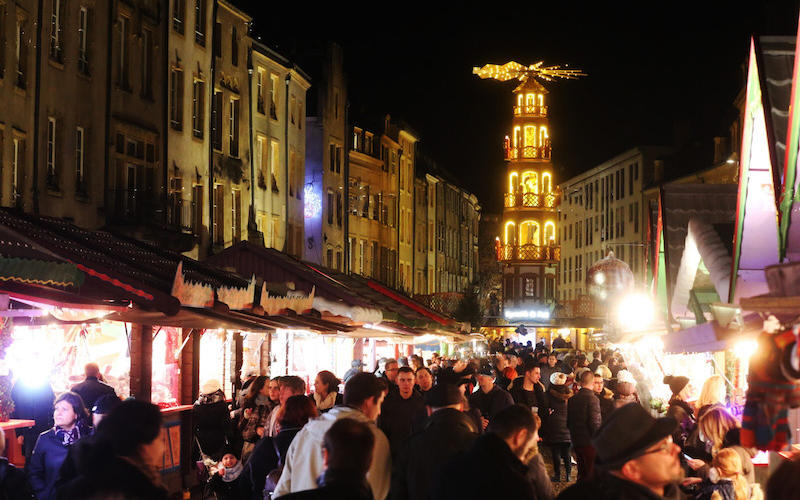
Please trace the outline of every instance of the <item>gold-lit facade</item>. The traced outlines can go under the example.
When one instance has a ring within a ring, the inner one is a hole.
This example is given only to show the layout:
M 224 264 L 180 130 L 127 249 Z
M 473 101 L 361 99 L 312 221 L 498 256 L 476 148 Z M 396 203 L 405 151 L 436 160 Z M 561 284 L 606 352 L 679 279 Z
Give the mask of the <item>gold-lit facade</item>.
M 513 61 L 503 65 L 486 65 L 472 71 L 480 77 L 505 81 L 515 79 L 521 83 L 513 90 L 511 129 L 504 139 L 504 155 L 506 163 L 502 234 L 498 235 L 496 243 L 497 258 L 502 263 L 504 307 L 506 320 L 515 314 L 529 315 L 534 312 L 538 319 L 549 318 L 549 312 L 557 298 L 556 286 L 561 253 L 558 237 L 557 213 L 560 202 L 560 195 L 553 174 L 551 139 L 548 114 L 548 90 L 539 82 L 557 79 L 573 79 L 584 75 L 581 71 L 556 66 L 544 67 L 541 62 L 526 67 Z
M 557 226 L 557 211 L 560 199 L 554 179 L 551 158 L 551 143 L 548 113 L 548 92 L 535 78 L 527 78 L 513 92 L 513 115 L 511 129 L 504 141 L 507 180 L 505 184 L 503 218 L 503 234 L 499 235 L 498 257 L 503 264 L 503 283 L 505 308 L 512 306 L 529 308 L 537 303 L 545 304 L 552 303 L 556 297 L 556 280 L 560 258 Z

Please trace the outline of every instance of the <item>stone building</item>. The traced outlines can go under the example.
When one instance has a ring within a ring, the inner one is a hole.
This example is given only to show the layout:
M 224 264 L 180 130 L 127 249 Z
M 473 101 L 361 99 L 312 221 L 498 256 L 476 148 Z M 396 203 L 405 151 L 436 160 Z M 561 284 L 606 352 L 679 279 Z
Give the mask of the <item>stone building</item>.
M 347 91 L 343 65 L 342 48 L 332 42 L 312 52 L 314 60 L 310 67 L 304 62 L 304 67 L 311 72 L 313 87 L 307 96 L 306 143 L 306 189 L 320 200 L 320 209 L 317 213 L 314 205 L 305 200 L 308 207 L 305 216 L 306 240 L 305 259 L 338 271 L 343 270 L 346 243 L 345 236 L 344 209 L 347 124 L 346 114 Z

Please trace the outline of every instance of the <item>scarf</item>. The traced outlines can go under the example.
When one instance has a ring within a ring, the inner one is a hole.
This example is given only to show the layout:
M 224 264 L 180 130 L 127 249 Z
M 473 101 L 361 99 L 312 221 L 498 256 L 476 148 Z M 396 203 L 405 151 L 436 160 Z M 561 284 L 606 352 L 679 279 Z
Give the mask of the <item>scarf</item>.
M 319 410 L 324 410 L 332 408 L 335 404 L 337 393 L 332 391 L 323 399 L 317 392 L 313 394 L 316 405 Z
M 224 482 L 231 482 L 237 479 L 243 469 L 243 465 L 241 461 L 238 461 L 236 465 L 230 468 L 225 468 L 225 473 L 221 477 Z
M 75 425 L 71 430 L 67 430 L 60 428 L 56 425 L 53 429 L 57 438 L 61 441 L 61 444 L 65 446 L 69 446 L 73 444 L 81 438 L 81 434 L 78 425 Z

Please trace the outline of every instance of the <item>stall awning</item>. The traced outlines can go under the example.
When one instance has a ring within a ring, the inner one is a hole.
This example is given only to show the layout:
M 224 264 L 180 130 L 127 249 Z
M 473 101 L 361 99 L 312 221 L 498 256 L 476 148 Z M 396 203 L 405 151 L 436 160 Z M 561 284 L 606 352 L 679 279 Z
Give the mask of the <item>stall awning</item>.
M 742 326 L 729 328 L 723 327 L 716 321 L 707 322 L 689 328 L 668 333 L 662 337 L 665 352 L 674 353 L 709 352 L 725 350 L 731 348 L 736 341 L 753 336 L 759 332 L 763 325 L 763 321 L 759 314 L 752 314 L 744 317 Z

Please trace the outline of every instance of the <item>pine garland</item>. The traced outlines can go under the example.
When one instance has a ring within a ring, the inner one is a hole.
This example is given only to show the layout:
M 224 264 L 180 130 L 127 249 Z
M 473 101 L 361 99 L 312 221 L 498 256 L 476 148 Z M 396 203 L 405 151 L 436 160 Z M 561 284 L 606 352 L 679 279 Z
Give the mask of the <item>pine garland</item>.
M 14 408 L 14 403 L 11 397 L 12 385 L 12 378 L 10 372 L 5 375 L 0 375 L 0 422 L 9 420 Z M 12 342 L 12 323 L 11 318 L 2 318 L 0 321 L 0 360 L 5 360 L 7 350 L 10 346 Z

